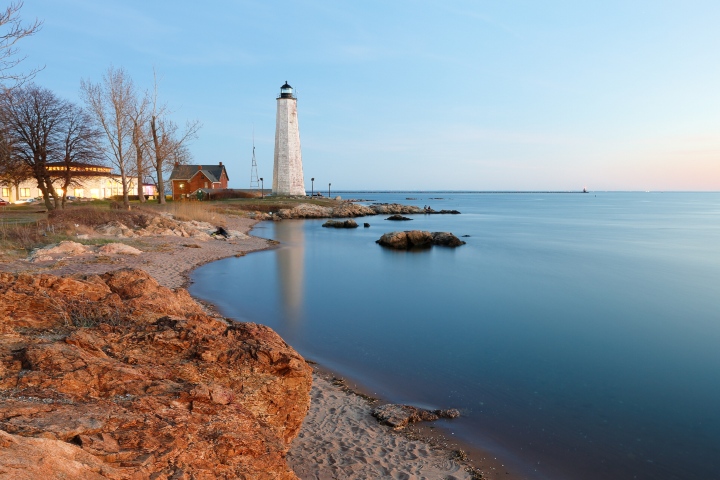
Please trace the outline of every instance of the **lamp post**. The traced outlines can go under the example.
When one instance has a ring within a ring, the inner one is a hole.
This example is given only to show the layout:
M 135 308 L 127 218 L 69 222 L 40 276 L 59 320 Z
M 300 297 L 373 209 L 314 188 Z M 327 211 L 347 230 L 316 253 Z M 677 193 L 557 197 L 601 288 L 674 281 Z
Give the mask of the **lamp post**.
M 264 198 L 264 184 L 263 179 L 262 177 L 258 179 L 261 181 L 261 198 L 265 199 Z
M 332 197 L 331 196 L 331 194 L 330 191 L 331 193 L 330 186 L 331 188 L 331 183 L 329 183 L 328 188 L 328 198 Z
M 315 177 L 311 178 L 311 197 L 315 196 L 314 195 L 314 178 Z

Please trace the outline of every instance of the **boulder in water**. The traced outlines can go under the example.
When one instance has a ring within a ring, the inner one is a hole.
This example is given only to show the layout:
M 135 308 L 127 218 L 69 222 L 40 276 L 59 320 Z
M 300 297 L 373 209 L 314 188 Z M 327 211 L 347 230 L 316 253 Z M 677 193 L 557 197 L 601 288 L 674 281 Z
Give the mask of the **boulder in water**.
M 332 228 L 357 228 L 358 224 L 352 219 L 349 219 L 344 221 L 333 220 L 329 220 L 324 223 L 321 227 Z
M 376 241 L 379 245 L 397 249 L 405 249 L 429 247 L 433 245 L 438 245 L 454 247 L 466 244 L 450 232 L 431 232 L 416 230 L 411 231 L 395 232 L 390 232 L 382 235 L 380 239 Z

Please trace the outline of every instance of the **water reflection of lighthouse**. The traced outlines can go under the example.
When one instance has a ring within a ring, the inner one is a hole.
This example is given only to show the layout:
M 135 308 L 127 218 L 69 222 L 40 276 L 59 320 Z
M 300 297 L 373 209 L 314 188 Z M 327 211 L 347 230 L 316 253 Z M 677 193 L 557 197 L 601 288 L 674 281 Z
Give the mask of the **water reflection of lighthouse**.
M 297 324 L 302 318 L 304 287 L 304 227 L 302 221 L 282 221 L 274 224 L 274 238 L 281 242 L 282 246 L 277 252 L 277 265 L 282 307 L 285 318 L 290 325 Z

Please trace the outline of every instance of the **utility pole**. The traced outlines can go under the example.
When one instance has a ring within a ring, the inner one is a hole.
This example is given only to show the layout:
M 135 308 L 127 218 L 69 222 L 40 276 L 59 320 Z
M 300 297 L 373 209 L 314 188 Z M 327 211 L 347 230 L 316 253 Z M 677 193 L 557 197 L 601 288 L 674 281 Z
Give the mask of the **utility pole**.
M 253 129 L 253 140 L 252 157 L 251 176 L 250 185 L 250 189 L 256 189 L 260 186 L 259 183 L 257 165 L 255 153 L 254 136 L 254 126 Z

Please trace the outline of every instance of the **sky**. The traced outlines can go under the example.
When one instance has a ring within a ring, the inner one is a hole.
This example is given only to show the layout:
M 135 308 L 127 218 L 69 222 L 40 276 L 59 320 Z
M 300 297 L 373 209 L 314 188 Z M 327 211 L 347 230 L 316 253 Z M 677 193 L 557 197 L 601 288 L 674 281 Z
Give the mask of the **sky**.
M 254 137 L 259 176 L 271 185 L 277 95 L 285 80 L 296 90 L 306 188 L 314 176 L 316 190 L 332 183 L 332 190 L 582 190 L 720 190 L 720 2 L 647 0 L 501 0 L 311 0 L 281 1 L 210 0 L 203 2 L 180 0 L 26 0 L 20 15 L 27 20 L 43 20 L 43 30 L 17 44 L 26 59 L 20 68 L 44 67 L 34 82 L 61 97 L 81 104 L 80 80 L 98 82 L 109 67 L 123 67 L 141 90 L 153 88 L 153 68 L 159 76 L 159 99 L 167 104 L 177 124 L 196 119 L 204 125 L 190 147 L 195 164 L 226 164 L 232 188 L 249 188 Z

